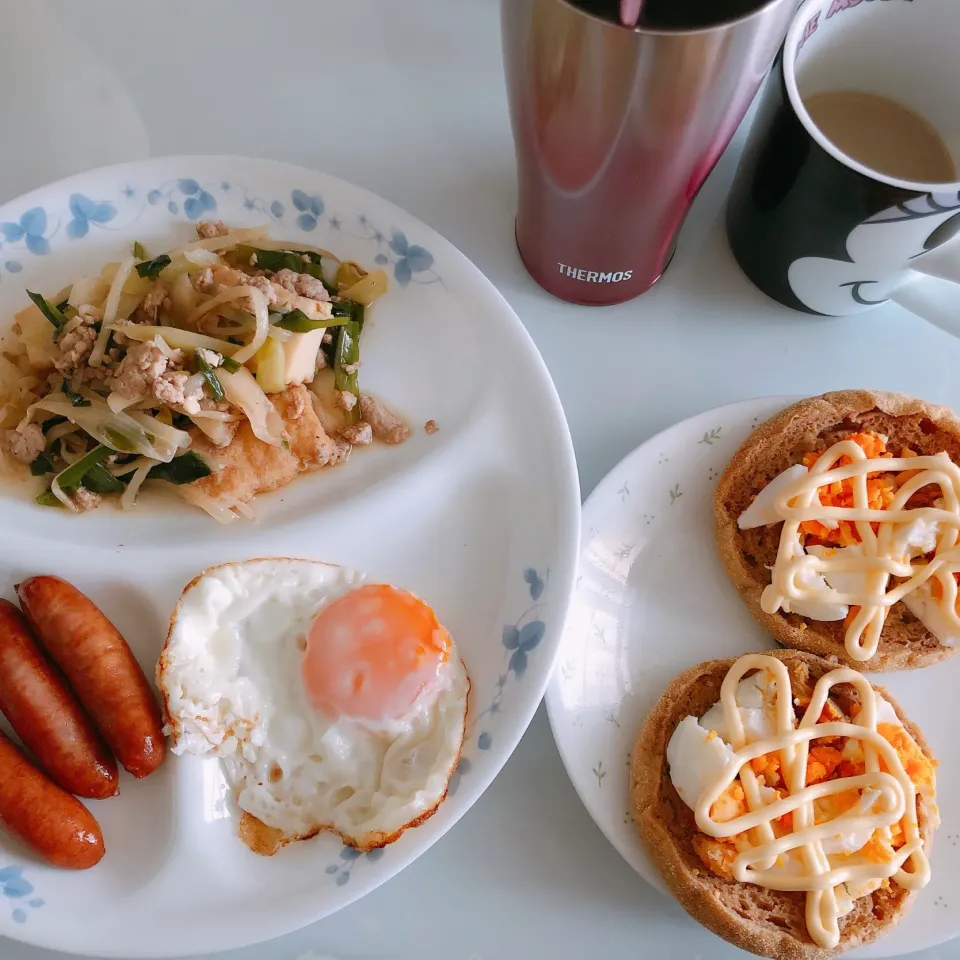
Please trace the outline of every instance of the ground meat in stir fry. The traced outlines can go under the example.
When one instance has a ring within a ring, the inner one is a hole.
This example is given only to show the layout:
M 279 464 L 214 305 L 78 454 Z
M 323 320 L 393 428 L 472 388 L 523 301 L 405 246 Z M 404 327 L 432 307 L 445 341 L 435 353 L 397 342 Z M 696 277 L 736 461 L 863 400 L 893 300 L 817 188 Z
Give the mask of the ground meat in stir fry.
M 362 419 L 371 426 L 374 437 L 389 444 L 397 444 L 406 440 L 409 436 L 409 428 L 403 420 L 394 414 L 382 403 L 370 395 L 363 395 L 360 400 L 360 409 Z
M 76 508 L 81 512 L 85 512 L 96 508 L 101 503 L 101 497 L 98 493 L 88 490 L 81 486 L 77 490 L 70 494 L 70 498 Z
M 153 384 L 167 369 L 169 361 L 167 357 L 153 340 L 131 346 L 117 369 L 111 385 L 112 389 L 126 399 L 137 400 L 150 390 Z
M 71 328 L 62 334 L 59 343 L 61 354 L 59 358 L 53 362 L 58 372 L 67 377 L 73 376 L 84 363 L 89 356 L 97 339 L 97 333 L 93 326 L 94 321 L 91 317 L 82 319 L 78 317 Z
M 156 320 L 158 311 L 163 304 L 169 293 L 168 288 L 159 281 L 145 297 L 140 306 L 140 310 L 152 321 Z
M 371 443 L 373 438 L 373 432 L 370 423 L 362 422 L 349 425 L 341 429 L 339 433 L 340 438 L 353 445 L 366 445 Z
M 184 372 L 168 372 L 163 374 L 154 381 L 152 387 L 154 396 L 161 402 L 173 406 L 181 407 L 189 414 L 200 412 L 200 401 L 203 397 L 203 386 L 198 382 L 190 384 L 190 376 Z
M 0 431 L 0 448 L 6 450 L 17 460 L 24 463 L 30 463 L 44 450 L 45 442 L 43 431 L 39 424 L 32 423 L 15 430 Z
M 196 229 L 198 236 L 202 239 L 210 239 L 221 236 L 225 236 L 229 233 L 229 229 L 225 226 L 222 220 L 218 220 L 214 222 L 204 221 L 197 222 Z
M 326 301 L 330 299 L 328 291 L 321 280 L 307 274 L 297 273 L 285 267 L 273 276 L 273 282 L 289 292 L 319 301 Z

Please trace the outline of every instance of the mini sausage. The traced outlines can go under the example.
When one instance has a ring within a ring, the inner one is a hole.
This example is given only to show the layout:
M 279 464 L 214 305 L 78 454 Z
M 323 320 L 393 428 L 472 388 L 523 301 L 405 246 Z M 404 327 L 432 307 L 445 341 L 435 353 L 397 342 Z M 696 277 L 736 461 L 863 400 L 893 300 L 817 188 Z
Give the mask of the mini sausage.
M 62 675 L 43 654 L 30 634 L 28 626 L 21 612 L 7 600 L 0 598 L 0 708 L 23 743 L 34 755 L 48 775 L 68 793 L 87 798 L 102 799 L 116 795 L 118 786 L 117 764 L 102 739 L 69 689 Z
M 65 674 L 82 705 L 88 712 L 122 766 L 135 777 L 142 778 L 153 772 L 163 762 L 165 747 L 159 706 L 147 679 L 123 637 L 91 600 L 69 583 L 54 576 L 36 576 L 16 586 L 21 605 L 40 643 Z
M 104 843 L 99 824 L 82 803 L 62 789 L 29 762 L 26 755 L 0 730 L 0 823 L 49 863 L 57 867 L 78 870 L 93 867 L 104 856 Z

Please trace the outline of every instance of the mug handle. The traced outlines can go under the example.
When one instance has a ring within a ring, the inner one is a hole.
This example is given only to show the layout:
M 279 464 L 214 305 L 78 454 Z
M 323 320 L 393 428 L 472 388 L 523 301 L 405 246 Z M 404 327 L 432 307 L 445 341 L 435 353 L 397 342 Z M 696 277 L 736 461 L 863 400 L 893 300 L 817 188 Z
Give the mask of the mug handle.
M 908 271 L 902 285 L 890 294 L 889 298 L 913 313 L 947 332 L 960 337 L 960 238 L 955 238 L 944 245 L 914 261 L 914 268 Z

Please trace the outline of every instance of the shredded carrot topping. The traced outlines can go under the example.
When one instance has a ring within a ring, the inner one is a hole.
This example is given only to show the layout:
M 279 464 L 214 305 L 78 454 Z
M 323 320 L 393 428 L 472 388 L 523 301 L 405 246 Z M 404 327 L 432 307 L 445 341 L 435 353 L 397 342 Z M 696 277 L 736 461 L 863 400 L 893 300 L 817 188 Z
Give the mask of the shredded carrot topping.
M 836 528 L 832 529 L 813 519 L 800 523 L 801 532 L 826 545 L 847 546 L 859 543 L 861 538 L 854 522 L 841 520 Z M 887 473 L 869 474 L 866 481 L 869 508 L 879 510 L 886 509 L 895 497 L 898 488 L 895 475 Z M 849 479 L 819 488 L 819 497 L 822 505 L 849 508 L 854 506 L 853 481 Z M 855 441 L 870 459 L 891 457 L 883 437 L 873 433 L 850 433 L 843 439 Z M 805 454 L 803 464 L 810 468 L 818 461 L 824 451 L 816 451 Z M 852 462 L 848 456 L 842 456 L 835 466 L 846 466 Z

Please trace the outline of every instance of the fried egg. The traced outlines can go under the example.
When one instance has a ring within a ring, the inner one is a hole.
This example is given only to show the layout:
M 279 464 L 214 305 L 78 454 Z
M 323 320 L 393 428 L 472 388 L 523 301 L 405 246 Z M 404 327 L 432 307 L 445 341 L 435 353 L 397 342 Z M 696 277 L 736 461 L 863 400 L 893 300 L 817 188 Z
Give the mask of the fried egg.
M 273 852 L 285 843 L 332 829 L 347 843 L 365 851 L 386 844 L 431 815 L 446 796 L 448 782 L 458 762 L 464 731 L 470 682 L 450 635 L 440 624 L 433 610 L 415 595 L 386 584 L 363 584 L 363 574 L 333 565 L 305 560 L 278 558 L 231 563 L 208 569 L 186 587 L 177 605 L 157 671 L 158 684 L 164 697 L 173 753 L 219 757 L 227 783 L 247 823 L 239 833 L 256 852 Z M 264 844 L 262 831 L 248 829 L 250 817 L 266 826 L 273 839 Z

